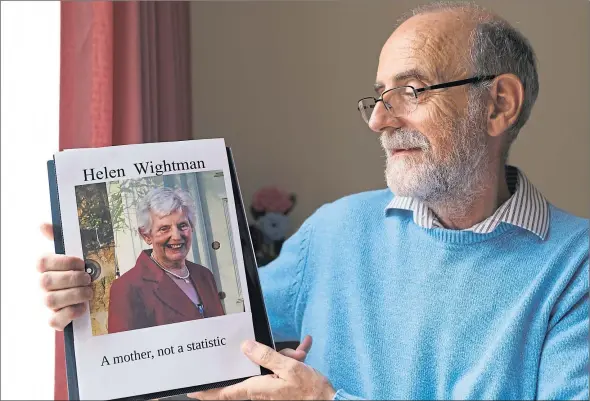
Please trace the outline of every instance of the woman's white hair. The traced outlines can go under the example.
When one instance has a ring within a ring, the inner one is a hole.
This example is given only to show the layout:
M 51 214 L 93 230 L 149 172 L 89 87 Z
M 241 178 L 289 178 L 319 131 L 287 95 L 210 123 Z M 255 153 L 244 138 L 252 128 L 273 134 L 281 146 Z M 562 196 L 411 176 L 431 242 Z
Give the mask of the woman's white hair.
M 175 211 L 182 210 L 187 216 L 192 227 L 194 227 L 195 211 L 195 204 L 193 198 L 187 191 L 180 189 L 176 189 L 165 187 L 158 187 L 150 191 L 139 201 L 137 211 L 138 227 L 141 233 L 150 233 L 152 224 L 151 214 L 152 212 L 161 217 L 169 215 Z

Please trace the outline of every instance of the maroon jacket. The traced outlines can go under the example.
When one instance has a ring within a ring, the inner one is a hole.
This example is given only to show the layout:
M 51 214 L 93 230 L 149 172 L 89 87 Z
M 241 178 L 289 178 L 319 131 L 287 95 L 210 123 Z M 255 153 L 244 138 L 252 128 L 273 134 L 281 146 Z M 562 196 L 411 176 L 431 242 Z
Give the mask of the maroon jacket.
M 108 332 L 113 333 L 174 323 L 202 319 L 201 315 L 193 303 L 163 270 L 157 266 L 150 256 L 151 250 L 141 252 L 134 267 L 113 282 L 110 290 L 108 320 Z M 204 317 L 210 317 L 224 315 L 224 311 L 219 297 L 213 275 L 208 269 L 200 265 L 192 263 L 187 260 L 186 264 L 190 272 L 190 277 L 196 289 L 204 308 Z

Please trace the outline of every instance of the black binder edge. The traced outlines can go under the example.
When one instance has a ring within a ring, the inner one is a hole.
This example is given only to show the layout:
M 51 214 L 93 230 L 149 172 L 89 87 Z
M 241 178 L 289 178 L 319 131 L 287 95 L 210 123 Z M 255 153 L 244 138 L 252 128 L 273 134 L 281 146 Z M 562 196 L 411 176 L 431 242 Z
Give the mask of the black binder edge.
M 255 340 L 276 350 L 276 348 L 267 314 L 258 274 L 258 268 L 249 229 L 247 218 L 236 171 L 232 152 L 230 148 L 226 147 L 227 157 L 230 173 L 238 223 L 251 309 L 253 318 Z M 47 165 L 54 240 L 54 246 L 56 254 L 65 254 L 57 180 L 54 160 L 48 160 Z M 69 400 L 80 400 L 75 355 L 73 326 L 71 322 L 64 330 L 65 353 L 66 363 L 66 371 Z M 153 393 L 121 398 L 116 400 L 131 400 L 144 401 L 201 391 L 233 385 L 250 378 L 245 377 L 226 381 L 182 388 Z M 273 374 L 270 370 L 261 367 L 261 375 Z
M 231 148 L 226 147 L 227 155 L 233 190 L 240 236 L 248 289 L 251 309 L 254 319 L 254 327 L 255 337 L 257 341 L 270 347 L 276 350 L 276 346 L 273 338 L 270 324 L 263 296 L 263 291 L 261 287 L 258 272 L 258 267 L 256 259 L 241 191 Z M 262 375 L 267 374 L 272 374 L 273 372 L 261 367 Z
M 49 160 L 47 163 L 50 198 L 52 220 L 54 240 L 54 248 L 56 254 L 65 254 L 65 249 L 63 237 L 57 180 L 54 160 Z M 79 396 L 76 364 L 74 343 L 73 326 L 71 323 L 64 328 L 64 337 L 66 368 L 68 400 L 78 400 Z

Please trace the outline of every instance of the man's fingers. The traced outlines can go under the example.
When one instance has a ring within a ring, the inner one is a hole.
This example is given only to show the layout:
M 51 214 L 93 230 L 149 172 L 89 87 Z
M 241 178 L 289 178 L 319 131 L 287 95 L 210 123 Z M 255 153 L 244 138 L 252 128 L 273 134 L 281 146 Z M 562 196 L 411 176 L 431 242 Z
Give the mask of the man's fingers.
M 54 239 L 53 231 L 53 227 L 51 224 L 45 223 L 43 224 L 42 224 L 40 228 L 42 233 L 47 239 L 52 240 Z
M 39 259 L 37 266 L 38 271 L 42 273 L 49 271 L 64 271 L 73 270 L 82 271 L 86 268 L 83 260 L 76 257 L 57 254 L 47 254 Z
M 89 274 L 84 271 L 47 271 L 41 274 L 40 281 L 41 288 L 46 291 L 50 291 L 87 286 L 91 284 L 91 278 Z
M 86 304 L 85 303 L 69 306 L 61 309 L 54 313 L 50 319 L 49 323 L 51 327 L 55 330 L 61 331 L 73 320 L 83 315 L 86 310 Z
M 310 335 L 306 335 L 303 340 L 299 345 L 297 348 L 298 351 L 303 351 L 307 354 L 311 348 L 312 346 L 312 338 Z
M 281 350 L 279 353 L 285 356 L 296 360 L 300 362 L 304 361 L 307 355 L 304 351 L 300 350 L 295 350 L 288 348 Z
M 295 350 L 288 348 L 282 350 L 279 352 L 283 355 L 296 360 L 300 362 L 304 362 L 310 349 L 312 345 L 312 337 L 307 334 Z
M 298 363 L 292 359 L 283 355 L 269 347 L 265 345 L 249 339 L 242 344 L 242 350 L 247 357 L 252 361 L 263 367 L 267 368 L 280 376 L 284 375 L 293 369 L 294 365 Z
M 55 311 L 57 311 L 63 308 L 89 301 L 92 297 L 93 290 L 90 286 L 83 287 L 71 288 L 55 291 L 46 292 L 44 301 L 46 306 Z

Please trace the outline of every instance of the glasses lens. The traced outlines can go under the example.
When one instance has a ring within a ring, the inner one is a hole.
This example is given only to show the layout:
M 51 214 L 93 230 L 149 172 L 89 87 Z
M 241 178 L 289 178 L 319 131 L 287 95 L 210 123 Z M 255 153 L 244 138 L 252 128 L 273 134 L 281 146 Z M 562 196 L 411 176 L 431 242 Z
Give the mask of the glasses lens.
M 383 97 L 384 102 L 389 105 L 388 110 L 392 113 L 394 117 L 401 117 L 409 115 L 410 113 L 414 111 L 417 105 L 417 97 L 412 87 L 400 87 L 393 90 L 386 92 Z
M 372 114 L 375 107 L 375 100 L 372 98 L 364 98 L 366 99 L 361 99 L 358 103 L 358 110 L 359 110 L 364 121 L 368 124 L 370 120 Z
M 417 106 L 417 97 L 413 87 L 400 87 L 395 89 L 384 92 L 382 99 L 386 110 L 394 117 L 398 117 L 407 116 L 415 110 Z M 374 98 L 363 98 L 358 103 L 358 108 L 364 121 L 368 124 L 375 109 L 376 103 Z

